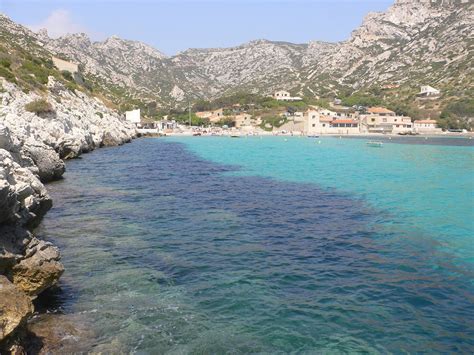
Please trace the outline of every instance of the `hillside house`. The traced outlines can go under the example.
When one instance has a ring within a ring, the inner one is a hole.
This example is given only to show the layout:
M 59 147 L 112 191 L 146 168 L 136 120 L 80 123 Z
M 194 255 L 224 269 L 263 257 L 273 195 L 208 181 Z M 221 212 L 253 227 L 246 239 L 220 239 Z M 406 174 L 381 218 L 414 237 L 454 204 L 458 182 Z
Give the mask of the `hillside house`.
M 291 94 L 288 92 L 283 90 L 279 90 L 274 93 L 273 98 L 280 101 L 300 101 L 303 99 L 300 97 L 296 97 L 298 96 L 292 97 Z
M 437 89 L 430 86 L 421 86 L 420 91 L 418 94 L 419 97 L 436 97 L 440 96 L 441 92 Z

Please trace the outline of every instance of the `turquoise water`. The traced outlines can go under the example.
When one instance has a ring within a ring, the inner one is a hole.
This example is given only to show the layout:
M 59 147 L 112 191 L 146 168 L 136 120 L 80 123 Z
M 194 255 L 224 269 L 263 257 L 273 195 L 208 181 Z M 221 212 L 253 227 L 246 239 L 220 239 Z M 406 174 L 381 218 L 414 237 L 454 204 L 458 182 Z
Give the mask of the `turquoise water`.
M 386 143 L 383 149 L 368 147 L 365 140 L 328 138 L 312 139 L 288 137 L 249 138 L 237 140 L 216 139 L 210 138 L 198 140 L 174 139 L 187 145 L 190 150 L 205 159 L 224 164 L 236 164 L 240 169 L 233 175 L 270 177 L 281 181 L 314 183 L 321 187 L 352 194 L 354 198 L 362 198 L 386 217 L 387 228 L 403 228 L 420 234 L 417 238 L 424 238 L 439 245 L 440 249 L 459 259 L 461 265 L 474 262 L 474 149 L 470 141 L 466 142 L 468 146 L 422 145 Z M 411 139 L 397 139 L 406 143 Z
M 77 320 L 79 314 L 94 334 L 80 341 L 77 351 L 194 354 L 246 353 L 435 352 L 473 352 L 474 348 L 474 217 L 474 147 L 466 145 L 385 144 L 383 148 L 368 148 L 363 140 L 327 138 L 319 139 L 271 137 L 234 139 L 217 137 L 142 139 L 120 148 L 102 149 L 68 163 L 65 180 L 48 185 L 55 204 L 37 232 L 61 247 L 66 270 L 59 289 L 49 295 L 48 308 Z

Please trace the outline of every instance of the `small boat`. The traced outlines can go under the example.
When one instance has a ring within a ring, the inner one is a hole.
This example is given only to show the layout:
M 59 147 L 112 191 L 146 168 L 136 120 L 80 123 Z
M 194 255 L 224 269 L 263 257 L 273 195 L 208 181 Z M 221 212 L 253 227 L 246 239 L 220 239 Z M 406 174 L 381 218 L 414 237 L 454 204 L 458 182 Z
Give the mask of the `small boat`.
M 366 143 L 368 145 L 366 146 L 373 147 L 377 147 L 381 148 L 383 146 L 383 142 L 379 141 L 370 141 Z
M 234 133 L 229 136 L 232 138 L 240 138 L 241 136 L 241 135 L 237 133 Z
M 319 138 L 319 135 L 309 135 L 306 137 L 311 138 Z
M 193 133 L 193 136 L 199 136 L 203 135 L 199 132 L 195 132 L 197 133 Z

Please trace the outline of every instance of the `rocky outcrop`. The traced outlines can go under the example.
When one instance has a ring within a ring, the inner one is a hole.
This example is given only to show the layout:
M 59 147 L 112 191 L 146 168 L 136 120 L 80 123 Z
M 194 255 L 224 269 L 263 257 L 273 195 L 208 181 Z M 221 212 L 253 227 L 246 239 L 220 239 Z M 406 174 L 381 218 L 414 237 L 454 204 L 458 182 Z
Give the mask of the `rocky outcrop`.
M 0 342 L 5 339 L 17 329 L 20 325 L 25 324 L 28 318 L 33 312 L 33 306 L 30 298 L 20 291 L 4 276 L 0 275 Z
M 57 247 L 35 236 L 32 231 L 40 222 L 42 218 L 52 206 L 52 201 L 43 183 L 61 178 L 65 170 L 64 159 L 75 158 L 81 154 L 103 146 L 119 145 L 129 141 L 136 136 L 136 130 L 114 112 L 105 107 L 102 102 L 83 93 L 70 91 L 50 77 L 48 84 L 48 92 L 43 98 L 52 104 L 53 110 L 45 115 L 39 115 L 25 110 L 26 104 L 40 98 L 39 94 L 32 93 L 26 94 L 13 84 L 0 79 L 4 92 L 0 93 L 0 290 L 0 350 L 6 346 L 11 350 L 12 343 L 8 340 L 2 341 L 18 327 L 23 325 L 32 312 L 31 300 L 35 298 L 42 292 L 57 283 L 64 270 Z

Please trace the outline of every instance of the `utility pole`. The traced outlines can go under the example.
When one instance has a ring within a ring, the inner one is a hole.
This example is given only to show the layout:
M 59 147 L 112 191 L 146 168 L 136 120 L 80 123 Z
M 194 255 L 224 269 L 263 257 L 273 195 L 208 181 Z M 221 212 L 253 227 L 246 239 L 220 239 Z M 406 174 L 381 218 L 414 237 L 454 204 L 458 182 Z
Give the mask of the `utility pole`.
M 191 105 L 189 100 L 188 103 L 188 112 L 189 120 L 189 124 L 190 128 L 192 126 L 191 113 Z

